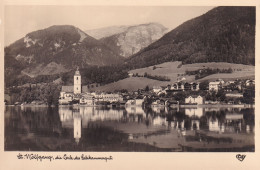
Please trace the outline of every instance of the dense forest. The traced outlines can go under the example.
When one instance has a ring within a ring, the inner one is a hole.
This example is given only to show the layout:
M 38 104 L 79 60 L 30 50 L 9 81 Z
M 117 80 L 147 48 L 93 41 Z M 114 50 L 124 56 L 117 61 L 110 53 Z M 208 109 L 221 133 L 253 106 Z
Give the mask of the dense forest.
M 141 68 L 169 61 L 181 61 L 185 64 L 189 63 L 210 62 L 224 62 L 246 64 L 255 65 L 255 35 L 256 13 L 255 7 L 217 7 L 203 15 L 185 22 L 165 35 L 160 39 L 139 52 L 128 59 L 127 62 L 134 68 Z
M 103 67 L 95 66 L 88 66 L 90 67 L 80 69 L 80 73 L 82 78 L 82 84 L 85 85 L 91 84 L 93 83 L 97 83 L 101 85 L 102 85 L 114 82 L 128 77 L 128 69 L 122 65 L 115 65 L 111 66 L 101 66 Z M 74 70 L 70 72 L 62 75 L 62 80 L 65 85 L 69 85 L 73 84 L 73 76 L 75 72 L 75 70 Z

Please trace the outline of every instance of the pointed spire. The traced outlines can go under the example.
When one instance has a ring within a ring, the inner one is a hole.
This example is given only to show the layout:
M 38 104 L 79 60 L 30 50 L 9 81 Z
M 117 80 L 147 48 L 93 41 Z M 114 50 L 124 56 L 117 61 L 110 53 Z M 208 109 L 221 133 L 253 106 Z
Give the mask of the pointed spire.
M 77 65 L 77 70 L 75 71 L 75 75 L 79 76 L 80 75 L 79 68 Z

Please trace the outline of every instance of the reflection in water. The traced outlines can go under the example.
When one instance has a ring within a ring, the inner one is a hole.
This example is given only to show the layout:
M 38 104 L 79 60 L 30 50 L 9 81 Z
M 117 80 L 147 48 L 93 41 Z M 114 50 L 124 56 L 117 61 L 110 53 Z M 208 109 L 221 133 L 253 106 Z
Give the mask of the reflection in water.
M 103 108 L 103 109 L 92 107 L 83 107 L 77 106 L 71 107 L 61 106 L 63 107 L 59 107 L 59 114 L 63 129 L 64 128 L 73 128 L 74 130 L 74 136 L 76 143 L 79 143 L 81 136 L 81 128 L 86 128 L 88 127 L 88 123 L 92 121 L 99 121 L 116 120 L 120 120 L 123 115 L 123 110 L 116 110 Z
M 203 108 L 186 108 L 185 110 L 185 114 L 190 117 L 196 117 L 200 118 L 203 114 Z
M 190 148 L 201 151 L 202 148 L 209 150 L 219 149 L 238 148 L 242 151 L 245 146 L 252 146 L 245 151 L 254 151 L 254 109 L 229 108 L 225 109 L 207 108 L 185 108 L 171 109 L 163 107 L 142 108 L 141 106 L 137 107 L 130 106 L 123 109 L 117 109 L 102 107 L 62 106 L 58 108 L 38 107 L 19 107 L 5 107 L 5 150 L 59 150 L 64 151 L 68 150 L 119 151 L 184 151 Z

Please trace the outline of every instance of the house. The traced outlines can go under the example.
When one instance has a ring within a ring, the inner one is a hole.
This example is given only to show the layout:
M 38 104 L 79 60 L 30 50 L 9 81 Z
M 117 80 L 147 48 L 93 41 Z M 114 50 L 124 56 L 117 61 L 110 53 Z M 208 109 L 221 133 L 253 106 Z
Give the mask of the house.
M 179 84 L 175 83 L 170 87 L 170 90 L 178 90 L 178 85 Z
M 69 92 L 61 91 L 60 94 L 59 100 L 59 104 L 70 104 L 68 103 L 72 102 L 73 98 L 73 93 Z
M 199 89 L 199 83 L 192 82 L 191 84 L 190 82 L 191 88 L 191 90 L 194 91 L 198 91 Z
M 88 105 L 89 106 L 93 106 L 94 104 L 94 96 L 93 96 L 90 94 L 86 94 L 82 95 L 82 98 L 80 100 L 80 104 Z
M 185 91 L 190 90 L 191 90 L 191 84 L 187 82 L 185 83 L 184 84 L 184 89 Z
M 184 91 L 184 83 L 182 82 L 178 82 L 177 85 L 178 90 L 180 90 Z
M 186 98 L 185 99 L 185 103 L 188 104 L 203 104 L 204 102 L 204 98 L 202 96 L 198 95 L 199 96 L 195 95 L 192 95 Z
M 189 91 L 187 90 L 198 91 L 199 89 L 199 83 L 191 82 L 192 83 L 184 82 L 179 82 L 172 84 L 169 88 L 168 86 L 168 90 L 177 91 Z
M 164 106 L 165 105 L 165 101 L 162 99 L 158 99 L 154 101 L 153 101 L 151 105 L 154 106 Z
M 118 94 L 111 94 L 102 93 L 98 94 L 94 94 L 95 100 L 95 101 L 110 102 L 110 103 L 115 102 L 122 102 L 123 100 L 123 96 Z
M 245 84 L 248 88 L 248 86 L 252 86 L 255 85 L 255 80 L 246 80 Z
M 125 105 L 131 105 L 138 106 L 142 106 L 142 105 L 144 101 L 144 99 L 131 99 L 127 101 Z
M 134 74 L 132 73 L 128 73 L 128 74 L 129 77 L 133 77 Z
M 153 86 L 153 92 L 157 94 L 162 91 L 162 87 L 158 86 Z
M 172 84 L 172 86 L 170 88 L 170 90 L 177 91 L 184 91 L 185 87 L 184 86 L 185 83 L 181 82 L 179 82 Z
M 220 81 L 213 81 L 215 82 L 210 82 L 209 85 L 209 91 L 216 91 L 216 93 L 219 89 L 220 91 L 221 85 L 222 85 Z

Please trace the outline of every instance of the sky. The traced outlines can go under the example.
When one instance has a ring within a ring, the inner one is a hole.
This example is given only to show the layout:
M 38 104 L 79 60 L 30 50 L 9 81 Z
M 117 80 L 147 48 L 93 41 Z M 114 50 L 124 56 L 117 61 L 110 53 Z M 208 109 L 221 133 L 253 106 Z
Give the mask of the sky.
M 135 25 L 153 22 L 160 23 L 171 30 L 186 21 L 201 15 L 215 7 L 209 6 L 177 6 L 106 6 L 45 6 L 41 5 L 35 6 L 19 6 L 9 5 L 5 7 L 4 12 L 5 18 L 4 22 L 5 46 L 7 46 L 31 32 L 49 27 L 53 25 L 73 25 L 84 31 L 85 30 L 95 29 L 104 27 L 120 25 Z

